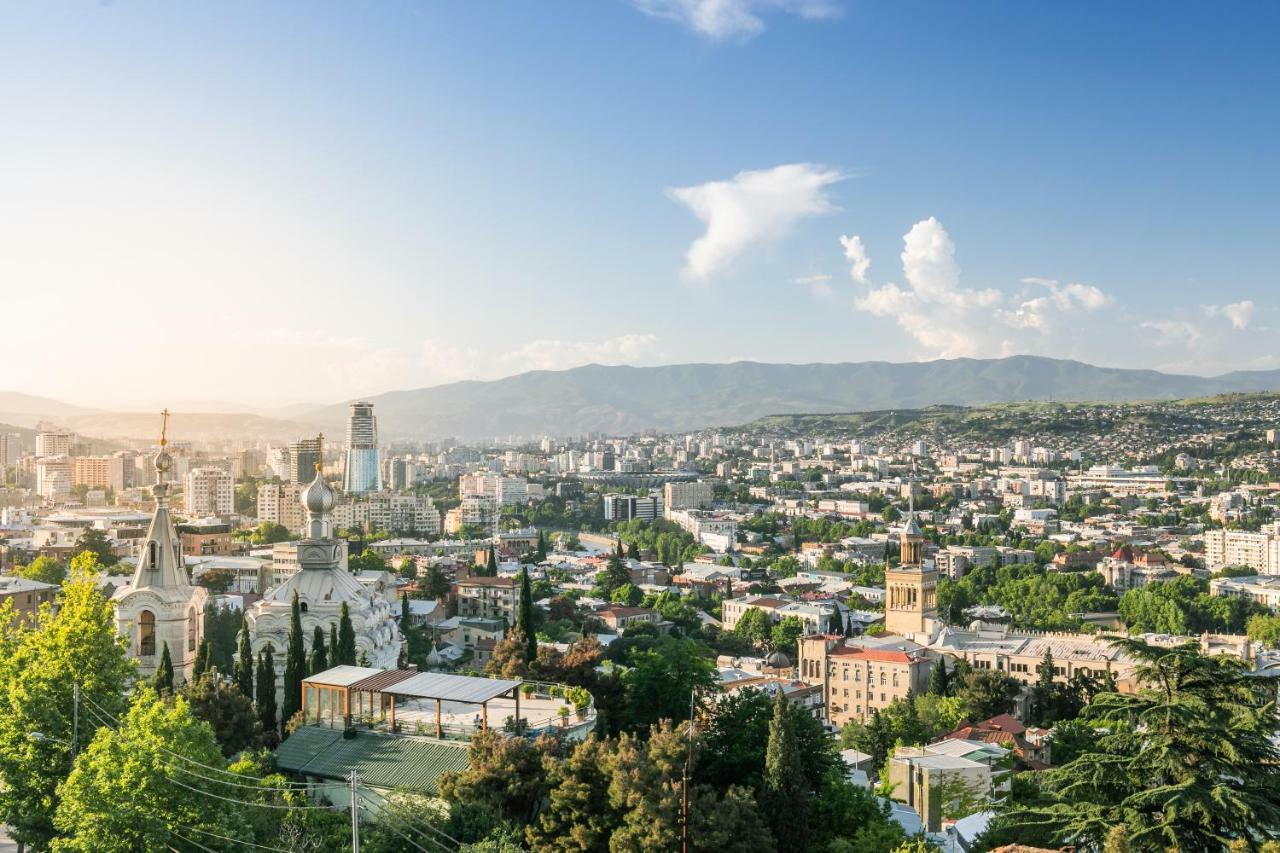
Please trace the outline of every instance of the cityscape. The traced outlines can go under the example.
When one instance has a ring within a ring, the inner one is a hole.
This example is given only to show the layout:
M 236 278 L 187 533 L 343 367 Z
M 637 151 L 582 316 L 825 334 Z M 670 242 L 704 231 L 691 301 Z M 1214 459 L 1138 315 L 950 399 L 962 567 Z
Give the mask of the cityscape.
M 604 0 L 585 4 L 54 4 L 9 8 L 0 53 L 13 127 L 0 142 L 6 368 L 0 397 L 0 852 L 311 851 L 854 853 L 1277 853 L 1280 848 L 1280 370 L 1274 341 L 1278 159 L 1258 138 L 1275 138 L 1280 15 L 1266 5 L 1137 7 L 855 3 L 851 0 Z

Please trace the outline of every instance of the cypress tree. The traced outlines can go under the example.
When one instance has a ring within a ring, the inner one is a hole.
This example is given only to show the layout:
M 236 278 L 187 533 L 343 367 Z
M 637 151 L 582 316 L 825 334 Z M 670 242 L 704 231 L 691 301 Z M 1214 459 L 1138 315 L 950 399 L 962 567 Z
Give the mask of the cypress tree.
M 174 686 L 174 672 L 168 644 L 164 641 L 160 662 L 153 676 L 153 685 L 158 694 L 165 695 L 172 694 Z
M 301 710 L 302 694 L 301 683 L 307 672 L 307 665 L 299 599 L 295 589 L 293 597 L 284 676 L 283 699 L 281 710 L 281 721 L 282 727 L 295 714 Z
M 233 669 L 233 679 L 237 687 L 244 696 L 252 701 L 254 697 L 254 663 L 251 646 L 247 628 L 242 628 L 239 634 L 238 658 Z
M 406 633 L 410 625 L 410 611 L 409 602 L 407 594 L 402 593 L 401 598 L 401 623 L 400 625 L 402 633 Z
M 204 640 L 199 645 L 193 666 L 192 681 L 198 680 L 209 668 L 211 647 L 208 640 Z
M 308 659 L 307 674 L 311 675 L 323 671 L 328 668 L 328 657 L 326 651 L 324 632 L 320 626 L 316 625 L 313 632 L 312 649 Z
M 498 573 L 498 566 L 496 556 L 496 548 L 492 544 L 489 548 L 486 570 L 486 575 L 492 577 L 496 577 Z
M 930 685 L 929 692 L 941 696 L 946 696 L 950 695 L 950 676 L 948 672 L 945 657 L 940 657 L 933 669 L 930 676 Z
M 640 557 L 640 553 L 637 544 L 633 541 L 628 545 L 627 556 L 630 559 L 634 559 L 638 560 Z
M 331 664 L 356 665 L 357 659 L 355 633 L 346 601 L 341 604 L 339 624 L 336 643 L 332 652 Z M 401 608 L 407 611 L 407 598 Z
M 810 831 L 809 822 L 809 807 L 810 791 L 805 775 L 791 710 L 782 690 L 777 690 L 773 716 L 769 725 L 769 737 L 766 750 L 762 805 L 773 830 L 774 836 L 782 849 L 807 850 Z
M 330 627 L 328 645 L 328 661 L 330 666 L 335 666 L 346 662 L 338 660 L 338 648 L 339 644 L 337 623 L 330 622 Z M 346 606 L 344 601 L 343 608 Z
M 531 584 L 527 568 L 522 567 L 520 585 L 520 604 L 517 625 L 525 640 L 526 646 L 526 661 L 530 664 L 536 661 L 538 644 L 534 625 L 533 606 Z
M 544 529 L 538 529 L 537 552 L 539 562 L 547 560 L 547 551 L 548 543 Z
M 272 647 L 268 644 L 264 652 L 259 653 L 256 678 L 256 702 L 259 718 L 264 732 L 273 733 L 277 731 L 278 727 L 276 716 L 276 683 Z

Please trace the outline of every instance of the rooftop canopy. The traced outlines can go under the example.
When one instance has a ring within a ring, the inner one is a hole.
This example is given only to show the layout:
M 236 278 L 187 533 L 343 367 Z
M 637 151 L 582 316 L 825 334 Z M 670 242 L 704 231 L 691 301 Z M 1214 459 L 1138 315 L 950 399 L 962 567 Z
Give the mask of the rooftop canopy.
M 420 672 L 391 686 L 383 688 L 383 692 L 393 693 L 398 696 L 426 699 L 435 699 L 473 704 L 480 704 L 508 693 L 521 686 L 522 681 L 472 677 L 436 672 Z

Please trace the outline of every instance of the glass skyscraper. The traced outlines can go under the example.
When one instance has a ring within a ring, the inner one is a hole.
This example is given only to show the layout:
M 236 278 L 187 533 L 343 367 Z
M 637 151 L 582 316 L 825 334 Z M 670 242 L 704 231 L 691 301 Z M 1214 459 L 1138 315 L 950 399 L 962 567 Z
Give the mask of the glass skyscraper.
M 377 440 L 377 426 L 372 403 L 356 402 L 350 405 L 350 415 L 347 429 L 344 474 L 344 490 L 349 494 L 363 494 L 382 490 L 381 468 Z

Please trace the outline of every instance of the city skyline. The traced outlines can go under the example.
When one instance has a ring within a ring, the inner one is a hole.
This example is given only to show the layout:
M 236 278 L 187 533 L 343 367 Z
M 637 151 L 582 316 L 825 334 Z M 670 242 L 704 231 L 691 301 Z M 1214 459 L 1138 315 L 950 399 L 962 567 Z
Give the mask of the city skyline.
M 224 6 L 176 11 L 131 4 L 20 7 L 0 38 L 10 129 L 1 140 L 0 272 L 11 317 L 0 355 L 27 366 L 5 389 L 98 405 L 113 399 L 153 404 L 159 384 L 188 398 L 254 404 L 325 403 L 393 390 L 595 363 L 904 361 L 1027 353 L 1203 375 L 1280 366 L 1273 352 L 1277 171 L 1267 143 L 1280 121 L 1272 91 L 1280 64 L 1268 51 L 1271 8 L 1235 18 L 1188 4 L 1089 15 L 1088 10 L 796 2 L 621 1 L 584 4 L 561 16 L 512 5 L 495 10 L 398 4 L 373 8 Z M 150 329 L 169 330 L 173 345 L 158 359 Z

